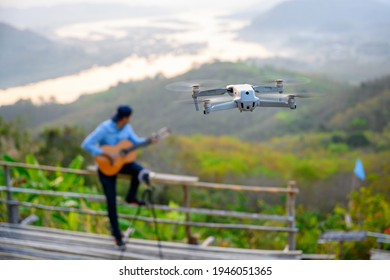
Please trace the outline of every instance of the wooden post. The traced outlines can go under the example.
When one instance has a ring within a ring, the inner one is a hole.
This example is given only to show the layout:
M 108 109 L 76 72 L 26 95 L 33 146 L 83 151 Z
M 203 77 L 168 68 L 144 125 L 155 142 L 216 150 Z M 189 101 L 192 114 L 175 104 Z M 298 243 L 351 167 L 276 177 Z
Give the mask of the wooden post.
M 8 222 L 12 224 L 17 224 L 19 219 L 18 216 L 18 205 L 16 200 L 13 200 L 12 193 L 12 187 L 10 171 L 8 166 L 4 166 L 4 171 L 6 183 L 7 191 L 7 198 L 8 218 Z
M 287 195 L 287 204 L 286 206 L 288 215 L 290 219 L 288 222 L 288 225 L 292 230 L 295 229 L 295 193 L 292 191 L 295 189 L 296 183 L 295 181 L 289 181 L 288 184 L 288 190 L 290 191 Z M 288 240 L 288 246 L 289 250 L 295 250 L 296 245 L 295 240 L 295 231 L 291 231 L 287 234 L 289 235 Z
M 344 243 L 345 242 L 341 241 L 339 243 L 339 257 L 338 255 L 339 260 L 343 260 L 344 258 Z
M 185 185 L 183 187 L 184 201 L 184 205 L 186 208 L 190 208 L 190 198 L 189 187 Z M 197 242 L 193 237 L 191 231 L 191 227 L 190 225 L 186 225 L 185 227 L 186 231 L 187 241 L 188 244 L 197 244 Z M 186 222 L 190 222 L 191 220 L 190 213 L 185 213 L 185 218 Z

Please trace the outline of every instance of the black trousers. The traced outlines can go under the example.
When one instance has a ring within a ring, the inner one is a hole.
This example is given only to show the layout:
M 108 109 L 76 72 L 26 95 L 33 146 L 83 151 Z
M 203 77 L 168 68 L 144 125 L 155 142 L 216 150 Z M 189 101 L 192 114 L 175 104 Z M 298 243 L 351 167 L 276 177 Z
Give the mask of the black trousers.
M 112 176 L 107 176 L 103 174 L 99 169 L 98 172 L 99 178 L 103 188 L 107 203 L 107 207 L 108 215 L 110 222 L 112 234 L 115 238 L 121 238 L 121 232 L 119 227 L 116 203 L 116 175 Z M 129 189 L 125 199 L 127 202 L 134 200 L 136 197 L 138 188 L 140 183 L 138 177 L 139 174 L 143 167 L 135 162 L 131 163 L 123 166 L 119 173 L 131 175 L 131 180 Z

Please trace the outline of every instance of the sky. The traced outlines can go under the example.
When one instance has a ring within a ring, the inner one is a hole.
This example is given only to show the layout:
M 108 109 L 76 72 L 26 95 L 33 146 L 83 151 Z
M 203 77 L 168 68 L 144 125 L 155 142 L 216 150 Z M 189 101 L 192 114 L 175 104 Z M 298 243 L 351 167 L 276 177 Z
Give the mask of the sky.
M 224 9 L 231 10 L 236 9 L 241 10 L 241 7 L 245 8 L 256 4 L 267 8 L 286 0 L 239 0 L 241 1 L 233 0 L 195 0 L 191 1 L 187 0 L 186 1 L 170 0 L 113 0 L 115 1 L 109 0 L 0 0 L 0 4 L 3 6 L 17 7 L 24 8 L 22 7 L 45 6 L 51 6 L 59 4 L 82 3 L 122 3 L 130 5 L 156 6 L 161 5 L 168 7 L 178 8 L 199 9 Z
M 207 8 L 215 10 L 219 8 L 231 10 L 232 9 L 236 9 L 240 10 L 242 8 L 249 7 L 255 5 L 266 8 L 272 7 L 276 4 L 288 0 L 239 0 L 241 1 L 233 0 L 185 0 L 181 1 L 177 0 L 0 0 L 0 6 L 21 7 L 46 6 L 51 6 L 59 4 L 82 3 L 122 3 L 130 5 L 143 5 L 147 6 L 150 5 L 155 6 L 162 5 L 168 7 L 172 7 L 194 9 L 203 9 Z M 390 0 L 375 0 L 378 1 L 390 4 Z M 364 0 L 355 0 L 359 2 Z

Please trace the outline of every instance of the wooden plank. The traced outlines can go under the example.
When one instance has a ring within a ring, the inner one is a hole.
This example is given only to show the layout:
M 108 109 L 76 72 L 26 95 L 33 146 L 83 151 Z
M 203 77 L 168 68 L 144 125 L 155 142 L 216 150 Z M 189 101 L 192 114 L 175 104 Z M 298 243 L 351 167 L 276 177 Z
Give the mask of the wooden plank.
M 86 257 L 78 256 L 71 252 L 67 253 L 61 253 L 57 251 L 45 251 L 40 248 L 36 249 L 27 247 L 23 245 L 14 245 L 16 244 L 9 245 L 4 242 L 0 248 L 0 258 L 9 259 L 17 259 L 22 260 L 20 259 L 31 260 L 47 259 L 60 260 L 72 260 L 76 259 L 83 260 L 88 260 L 95 259 L 93 260 L 103 259 L 96 256 L 94 257 Z
M 297 189 L 291 189 L 275 187 L 244 186 L 240 185 L 224 184 L 218 183 L 198 182 L 197 177 L 187 176 L 168 174 L 164 174 L 154 173 L 154 178 L 155 182 L 164 183 L 172 185 L 178 185 L 182 186 L 184 184 L 188 186 L 195 187 L 213 189 L 223 189 L 239 191 L 254 192 L 282 193 L 297 193 L 300 191 Z M 76 174 L 81 175 L 92 175 L 97 176 L 96 172 L 88 170 L 83 170 L 49 166 L 43 165 L 35 165 L 20 163 L 0 161 L 0 166 L 18 167 L 48 171 L 55 172 L 59 172 Z
M 365 240 L 367 235 L 365 231 L 342 232 L 340 232 L 342 231 L 328 231 L 321 235 L 319 241 L 317 242 L 321 243 L 332 242 L 332 241 L 336 242 L 351 241 L 363 241 Z
M 370 251 L 370 259 L 373 260 L 390 260 L 390 251 L 386 250 L 372 249 Z
M 170 224 L 175 225 L 196 227 L 211 228 L 239 229 L 256 230 L 263 231 L 286 232 L 296 232 L 299 230 L 296 228 L 282 227 L 276 227 L 256 225 L 237 224 L 217 223 L 190 222 L 184 221 L 175 221 L 163 219 L 156 219 L 156 222 L 162 224 Z M 105 216 L 107 215 L 105 211 L 97 211 L 85 209 L 80 209 L 61 207 L 57 207 L 31 203 L 25 202 L 17 202 L 18 205 L 26 206 L 32 208 L 40 209 L 48 211 L 63 212 L 72 212 L 82 214 L 86 214 L 96 216 Z M 119 217 L 125 219 L 133 219 L 150 223 L 154 222 L 153 218 L 142 216 L 137 216 L 125 214 L 118 214 Z M 0 203 L 4 200 L 0 199 Z
M 81 240 L 81 241 L 85 239 L 87 243 L 93 243 L 93 240 L 99 240 L 99 242 L 109 242 L 108 244 L 112 243 L 110 237 L 103 235 L 80 232 L 50 228 L 29 225 L 29 226 L 12 225 L 3 223 L 2 225 L 0 222 L 0 233 L 6 229 L 12 229 L 10 234 L 14 234 L 14 232 L 22 232 L 26 234 L 33 232 L 41 233 L 44 234 L 44 238 L 47 238 L 45 234 L 49 234 L 58 235 L 60 239 L 70 237 L 76 240 Z M 262 255 L 277 254 L 283 253 L 289 255 L 296 255 L 301 253 L 300 251 L 292 252 L 286 252 L 271 250 L 260 250 L 246 249 L 230 248 L 208 247 L 207 251 L 217 252 L 222 250 L 231 253 L 258 254 Z M 160 243 L 165 247 L 178 248 L 184 248 L 190 250 L 204 250 L 198 245 L 192 245 L 184 243 L 172 242 L 164 241 Z M 149 246 L 156 247 L 158 243 L 154 240 L 132 239 L 131 238 L 131 242 L 138 244 L 142 246 Z
M 200 214 L 218 216 L 230 217 L 239 218 L 245 218 L 261 220 L 289 221 L 293 218 L 288 216 L 272 215 L 266 215 L 255 213 L 240 212 L 234 211 L 223 210 L 219 210 L 200 208 L 176 207 L 171 207 L 164 205 L 153 205 L 156 210 L 168 211 L 172 212 L 173 211 L 184 213 Z M 95 195 L 76 193 L 63 192 L 49 191 L 44 191 L 29 189 L 16 188 L 12 188 L 12 192 L 22 193 L 37 194 L 43 195 L 63 197 L 82 198 L 97 202 L 105 202 L 105 199 L 103 195 Z M 117 202 L 118 205 L 123 205 L 127 206 L 131 208 L 137 207 L 126 203 L 119 199 Z M 0 191 L 5 189 L 5 187 L 0 187 Z M 0 201 L 6 203 L 5 199 Z
M 33 256 L 29 256 L 28 254 L 12 252 L 6 253 L 8 252 L 1 252 L 0 250 L 0 260 L 39 260 L 39 258 Z M 0 249 L 1 251 L 1 247 Z
M 76 238 L 86 238 L 86 240 L 111 240 L 109 236 L 103 235 L 90 233 L 80 232 L 71 231 L 67 230 L 28 225 L 29 226 L 13 225 L 5 223 L 0 223 L 0 233 L 4 227 L 4 229 L 8 229 L 26 232 L 30 232 L 51 233 L 61 236 L 68 236 Z M 294 254 L 294 255 L 302 253 L 299 251 L 291 252 L 287 252 L 271 250 L 261 250 L 230 248 L 225 248 L 214 247 L 224 251 L 228 250 L 232 250 L 236 252 L 240 251 L 245 252 L 253 252 L 261 254 L 269 254 L 282 252 L 289 255 Z M 197 245 L 191 245 L 184 243 L 163 241 L 162 244 L 165 246 L 182 246 L 186 247 L 190 249 L 196 249 L 201 247 Z M 150 244 L 152 246 L 157 246 L 156 240 L 132 239 L 132 242 L 141 242 L 142 245 Z M 211 246 L 207 248 L 212 248 Z
M 191 182 L 196 182 L 200 179 L 198 177 L 192 176 L 181 175 L 173 174 L 160 173 L 154 172 L 150 172 L 150 179 L 152 183 L 157 184 L 161 183 L 166 184 L 171 184 L 169 183 L 176 184 L 183 184 Z M 87 169 L 89 171 L 97 172 L 97 165 L 92 165 L 94 166 L 88 166 Z M 119 175 L 120 178 L 129 178 L 130 175 L 120 174 Z
M 10 233 L 15 238 L 0 237 L 0 241 L 4 244 L 10 244 L 15 246 L 19 245 L 21 246 L 35 249 L 40 248 L 43 250 L 63 253 L 72 252 L 77 257 L 82 256 L 93 257 L 98 256 L 111 259 L 118 257 L 117 250 L 113 249 L 113 245 L 104 244 L 104 243 L 92 240 L 84 240 L 82 239 L 76 240 L 63 235 L 56 237 L 45 234 L 41 232 L 40 236 L 30 233 L 19 235 L 14 232 Z M 164 259 L 223 259 L 240 258 L 240 256 L 229 253 L 227 254 L 212 252 L 197 250 L 199 251 L 188 250 L 188 248 L 170 248 L 162 246 Z M 146 247 L 142 244 L 134 244 L 130 241 L 127 245 L 129 252 L 137 252 L 138 259 L 145 259 L 144 256 L 148 256 L 148 259 L 153 258 L 158 258 L 158 248 L 156 245 L 152 247 L 150 246 Z M 260 258 L 255 256 L 246 255 L 241 258 L 257 259 Z M 124 254 L 123 258 L 128 258 L 128 254 Z M 109 251 L 106 247 L 112 248 Z M 101 250 L 95 250 L 95 248 L 99 248 Z M 264 255 L 260 257 L 264 258 Z
M 9 192 L 15 193 L 36 194 L 50 196 L 62 197 L 77 198 L 81 198 L 86 199 L 90 201 L 101 202 L 105 202 L 105 198 L 103 195 L 97 194 L 84 193 L 66 192 L 55 191 L 45 190 L 38 190 L 27 188 L 12 187 Z M 1 191 L 7 190 L 7 188 L 2 186 L 1 185 L 0 190 Z
M 289 217 L 293 217 L 291 218 L 293 219 L 289 220 L 288 225 L 291 229 L 295 229 L 295 198 L 296 194 L 290 191 L 287 195 L 286 207 L 286 211 Z M 289 232 L 288 235 L 288 250 L 295 250 L 296 245 L 295 238 L 295 233 L 293 232 Z M 295 189 L 296 183 L 295 181 L 289 181 L 288 184 L 288 190 L 292 190 Z
M 112 249 L 112 250 L 103 249 L 99 248 L 75 246 L 62 246 L 61 244 L 46 242 L 48 241 L 41 241 L 21 240 L 1 237 L 0 240 L 2 244 L 11 245 L 17 247 L 28 248 L 47 252 L 51 252 L 54 254 L 71 254 L 74 256 L 73 259 L 92 259 L 97 257 L 103 259 L 142 259 L 146 260 L 151 259 L 156 259 L 148 256 L 131 252 L 121 252 L 117 250 Z
M 64 247 L 74 251 L 82 250 L 81 255 L 85 255 L 84 249 L 91 254 L 91 249 L 100 248 L 106 251 L 113 252 L 106 248 L 112 248 L 113 241 L 107 236 L 74 232 L 70 231 L 30 226 L 20 226 L 16 225 L 0 224 L 0 236 L 9 236 L 3 238 L 23 238 L 34 242 L 43 243 L 47 242 L 51 243 L 54 242 L 64 254 L 66 251 Z M 163 242 L 161 243 L 163 250 L 164 258 L 171 259 L 284 259 L 299 258 L 299 252 L 288 252 L 287 254 L 281 251 L 272 251 L 211 247 L 203 247 L 196 245 L 192 245 L 181 243 Z M 128 247 L 131 252 L 136 252 L 141 256 L 146 255 L 153 258 L 158 258 L 158 249 L 156 241 L 133 239 L 129 240 Z M 97 256 L 108 258 L 116 258 L 118 254 L 101 254 L 93 250 L 93 254 L 100 254 Z M 50 244 L 47 249 L 54 249 Z M 35 247 L 30 244 L 30 247 Z M 125 254 L 124 258 L 127 258 Z
M 238 218 L 242 218 L 262 220 L 286 221 L 292 221 L 293 217 L 277 215 L 267 215 L 255 213 L 241 212 L 224 210 L 220 210 L 200 208 L 176 207 L 171 207 L 163 205 L 154 205 L 154 209 L 165 211 L 175 211 L 183 213 L 198 214 L 210 215 L 215 216 L 220 216 Z
M 191 183 L 187 183 L 186 185 L 194 187 L 211 189 L 226 190 L 240 191 L 251 192 L 256 192 L 277 193 L 297 193 L 300 191 L 297 189 L 292 189 L 290 190 L 286 188 L 272 187 L 249 186 L 240 185 L 226 184 L 217 183 L 199 182 L 198 182 L 195 182 Z
M 150 177 L 152 183 L 156 183 L 156 184 L 160 183 L 171 184 L 183 184 L 194 183 L 199 181 L 199 178 L 194 176 L 184 176 L 182 175 L 168 174 L 151 172 Z
M 44 165 L 35 165 L 16 162 L 12 162 L 0 161 L 0 166 L 16 167 L 46 171 L 55 172 L 69 173 L 81 175 L 88 175 L 97 176 L 96 169 L 92 170 L 90 167 L 89 170 L 77 169 L 66 168 L 60 167 L 56 167 Z M 153 171 L 151 178 L 154 182 L 159 183 L 173 183 L 178 184 L 195 182 L 198 181 L 198 177 L 169 174 L 159 173 L 154 173 Z M 129 175 L 120 174 L 119 178 L 120 177 L 129 178 Z
M 57 167 L 42 165 L 35 165 L 22 163 L 16 162 L 12 162 L 0 161 L 0 165 L 2 166 L 17 167 L 31 169 L 47 171 L 56 172 L 69 173 L 81 175 L 95 175 L 96 177 L 96 172 L 86 170 Z
M 154 209 L 165 211 L 175 211 L 183 213 L 196 214 L 201 214 L 208 215 L 229 217 L 238 218 L 245 218 L 261 220 L 288 221 L 293 220 L 293 217 L 289 216 L 271 215 L 266 215 L 255 213 L 242 212 L 223 210 L 219 210 L 199 208 L 179 207 L 171 207 L 164 205 L 154 205 Z M 81 198 L 89 200 L 89 201 L 106 203 L 106 198 L 102 195 L 95 194 L 91 194 L 68 192 L 48 191 L 13 187 L 10 192 L 19 193 L 23 193 L 44 195 L 51 196 L 62 197 Z M 130 205 L 118 198 L 117 203 L 119 205 L 124 205 L 133 208 L 137 206 Z M 0 187 L 0 191 L 6 190 L 6 187 Z M 0 200 L 1 202 L 7 202 L 4 200 Z
M 336 256 L 337 255 L 331 254 L 302 254 L 302 259 L 305 260 L 335 260 Z
M 0 240 L 2 244 L 17 246 L 24 247 L 22 248 L 38 249 L 51 252 L 54 256 L 57 254 L 68 254 L 70 253 L 74 256 L 70 259 L 75 259 L 94 258 L 98 257 L 106 259 L 158 259 L 158 249 L 155 245 L 154 249 L 150 247 L 146 248 L 142 246 L 135 246 L 131 243 L 127 244 L 128 251 L 122 253 L 115 249 L 108 250 L 103 248 L 96 243 L 95 246 L 81 246 L 84 244 L 65 244 L 61 242 L 52 243 L 50 239 L 38 240 L 14 239 L 1 237 Z M 230 259 L 235 256 L 224 254 L 220 254 L 205 252 L 188 252 L 184 250 L 173 249 L 167 248 L 163 248 L 163 253 L 164 259 L 194 259 L 192 260 L 201 259 Z
M 200 245 L 200 246 L 205 247 L 206 247 L 212 244 L 215 240 L 216 239 L 212 236 L 210 236 L 206 238 Z

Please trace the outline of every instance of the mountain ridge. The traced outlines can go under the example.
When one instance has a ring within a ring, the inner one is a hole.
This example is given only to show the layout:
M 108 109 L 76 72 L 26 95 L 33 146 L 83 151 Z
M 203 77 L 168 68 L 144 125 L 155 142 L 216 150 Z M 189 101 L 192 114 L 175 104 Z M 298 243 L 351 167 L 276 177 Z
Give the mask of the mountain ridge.
M 294 0 L 281 3 L 269 10 L 254 17 L 250 24 L 241 30 L 240 35 L 244 40 L 259 42 L 269 48 L 281 52 L 288 53 L 292 57 L 309 65 L 315 65 L 311 70 L 321 73 L 325 73 L 340 80 L 345 79 L 352 81 L 362 81 L 375 78 L 389 74 L 390 64 L 390 28 L 390 6 L 374 0 L 355 1 L 351 0 L 332 1 L 322 0 Z M 288 62 L 284 66 L 289 67 Z
M 82 126 L 87 130 L 91 130 L 101 121 L 111 117 L 117 105 L 122 104 L 129 104 L 133 106 L 135 117 L 132 124 L 143 134 L 148 134 L 164 126 L 170 126 L 175 133 L 189 135 L 198 133 L 218 136 L 228 134 L 247 140 L 262 140 L 291 133 L 339 129 L 347 129 L 353 120 L 363 116 L 370 125 L 377 121 L 377 118 L 369 117 L 367 109 L 356 115 L 352 113 L 338 118 L 348 120 L 348 124 L 333 120 L 336 115 L 357 108 L 359 104 L 365 104 L 375 98 L 387 100 L 387 88 L 390 88 L 390 81 L 389 77 L 365 83 L 359 87 L 352 87 L 313 76 L 310 84 L 303 86 L 307 92 L 319 92 L 319 98 L 303 99 L 298 100 L 298 110 L 291 110 L 283 108 L 257 108 L 253 113 L 240 113 L 236 110 L 231 110 L 213 113 L 207 116 L 195 111 L 194 105 L 177 103 L 183 97 L 190 100 L 190 92 L 181 94 L 169 92 L 164 88 L 168 83 L 185 80 L 194 80 L 210 77 L 230 83 L 244 82 L 251 82 L 270 73 L 279 74 L 281 78 L 289 72 L 277 71 L 271 68 L 259 68 L 242 63 L 218 63 L 206 64 L 179 77 L 170 80 L 159 77 L 136 82 L 123 83 L 104 92 L 80 97 L 75 103 L 61 105 L 54 103 L 38 106 L 34 106 L 28 101 L 19 101 L 16 105 L 0 107 L 0 114 L 8 120 L 21 117 L 27 126 L 35 130 L 41 130 L 45 127 L 72 125 Z M 370 105 L 370 110 L 382 110 L 381 116 L 387 116 L 385 111 L 379 103 Z M 385 119 L 380 127 L 376 126 L 378 131 L 384 128 L 389 119 Z M 287 92 L 290 87 L 286 86 Z
M 93 60 L 81 48 L 65 45 L 52 41 L 45 37 L 35 32 L 28 29 L 19 29 L 7 24 L 0 22 L 0 50 L 0 59 L 2 62 L 0 69 L 0 88 L 5 88 L 13 86 L 18 86 L 41 80 L 60 76 L 77 72 L 83 69 L 90 68 L 93 64 Z

